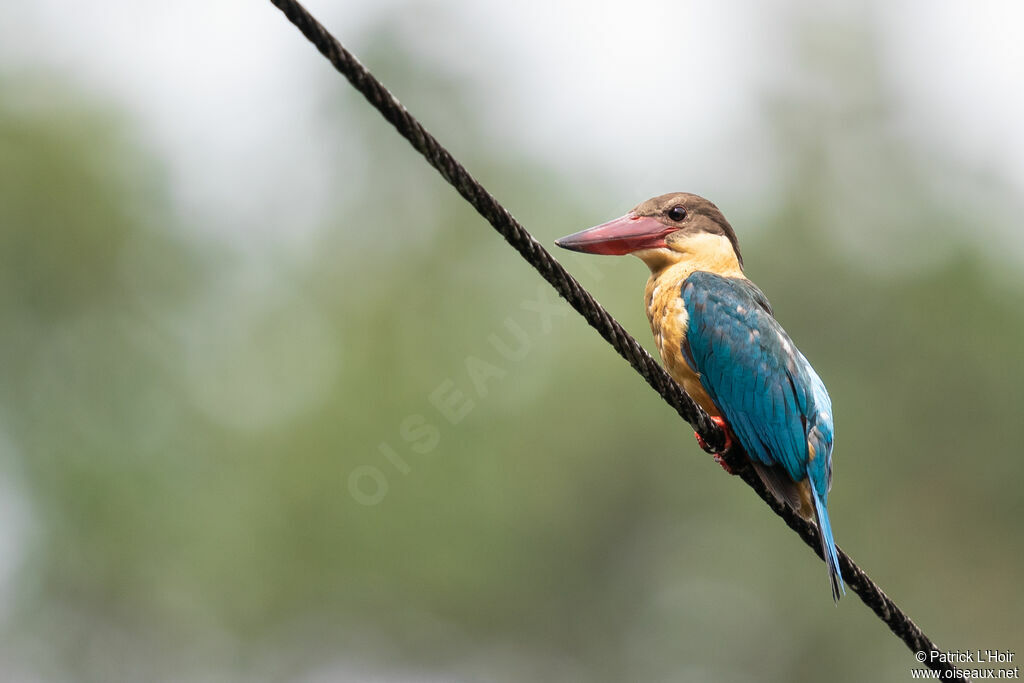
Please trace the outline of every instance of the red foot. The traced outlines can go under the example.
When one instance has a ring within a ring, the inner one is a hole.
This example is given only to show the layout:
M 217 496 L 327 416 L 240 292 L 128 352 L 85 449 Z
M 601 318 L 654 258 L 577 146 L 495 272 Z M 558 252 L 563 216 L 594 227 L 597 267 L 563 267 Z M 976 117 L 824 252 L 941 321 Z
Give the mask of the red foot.
M 720 417 L 711 417 L 711 420 L 721 428 L 725 434 L 725 443 L 721 450 L 717 452 L 708 446 L 708 445 L 699 434 L 695 432 L 695 438 L 702 449 L 713 455 L 716 462 L 729 474 L 733 474 L 732 470 L 721 455 L 727 452 L 732 448 L 733 442 L 731 431 L 725 421 Z

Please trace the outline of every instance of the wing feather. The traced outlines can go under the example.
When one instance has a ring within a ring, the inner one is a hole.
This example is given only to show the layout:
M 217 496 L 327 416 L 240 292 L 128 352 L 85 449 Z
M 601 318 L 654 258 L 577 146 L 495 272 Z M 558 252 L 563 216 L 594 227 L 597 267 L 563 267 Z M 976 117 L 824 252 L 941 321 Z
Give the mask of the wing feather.
M 750 281 L 697 271 L 684 280 L 681 291 L 689 317 L 686 354 L 702 384 L 750 455 L 764 465 L 782 467 L 795 482 L 809 475 L 823 501 L 827 494 L 831 465 L 831 407 L 820 379 L 773 316 L 765 296 Z M 814 445 L 817 458 L 812 461 L 809 456 L 808 442 Z

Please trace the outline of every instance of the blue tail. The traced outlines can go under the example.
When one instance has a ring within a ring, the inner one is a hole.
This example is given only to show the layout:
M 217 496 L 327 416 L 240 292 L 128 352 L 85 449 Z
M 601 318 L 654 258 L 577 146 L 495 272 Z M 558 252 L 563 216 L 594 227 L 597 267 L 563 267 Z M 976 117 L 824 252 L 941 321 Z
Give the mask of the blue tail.
M 813 484 L 808 482 L 812 495 L 822 546 L 823 555 L 828 568 L 833 598 L 837 603 L 845 592 L 844 585 L 839 567 L 839 563 L 826 506 L 821 500 Z

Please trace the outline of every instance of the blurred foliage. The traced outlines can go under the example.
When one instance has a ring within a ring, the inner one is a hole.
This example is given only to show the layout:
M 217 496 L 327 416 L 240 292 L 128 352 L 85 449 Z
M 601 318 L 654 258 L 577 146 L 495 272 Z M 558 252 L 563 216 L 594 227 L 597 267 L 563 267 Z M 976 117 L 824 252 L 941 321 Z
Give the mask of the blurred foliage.
M 25 506 L 21 563 L 11 583 L 0 664 L 39 680 L 636 680 L 797 681 L 905 679 L 913 657 L 852 595 L 833 608 L 823 566 L 764 506 L 695 447 L 687 427 L 566 307 L 352 92 L 324 105 L 324 122 L 339 150 L 339 199 L 308 256 L 252 261 L 182 229 L 158 166 L 117 115 L 53 90 L 61 108 L 16 105 L 20 83 L 5 82 L 0 109 L 0 395 L 7 497 Z M 762 216 L 754 234 L 736 219 L 750 271 L 830 388 L 837 415 L 836 483 L 831 504 L 838 542 L 945 648 L 1011 648 L 1024 637 L 1014 603 L 1023 554 L 1019 407 L 1024 404 L 1022 281 L 979 243 L 991 214 L 936 194 L 934 159 L 900 139 L 888 124 L 887 93 L 859 35 L 831 26 L 829 46 L 806 42 L 795 59 L 810 70 L 766 99 L 766 114 L 786 163 L 782 192 L 770 206 L 723 207 L 729 216 Z M 405 56 L 385 32 L 366 59 L 544 241 L 607 217 L 588 213 L 586 178 L 557 178 L 479 131 L 466 99 L 472 87 Z M 638 261 L 566 258 L 573 270 L 645 344 L 649 336 L 639 300 L 646 272 Z

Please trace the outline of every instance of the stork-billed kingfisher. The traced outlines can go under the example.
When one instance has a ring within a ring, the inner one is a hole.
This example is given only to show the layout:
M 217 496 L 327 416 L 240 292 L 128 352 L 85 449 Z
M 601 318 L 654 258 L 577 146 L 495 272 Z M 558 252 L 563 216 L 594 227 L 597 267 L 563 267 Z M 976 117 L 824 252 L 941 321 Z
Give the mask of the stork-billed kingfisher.
M 765 485 L 806 519 L 817 522 L 834 600 L 845 594 L 827 509 L 827 498 L 832 479 L 833 418 L 830 398 L 821 379 L 775 318 L 766 296 L 745 276 L 737 235 L 719 209 L 709 200 L 690 193 L 670 193 L 647 200 L 622 217 L 555 241 L 558 246 L 575 251 L 607 255 L 633 254 L 645 262 L 651 273 L 645 289 L 646 313 L 666 370 L 699 405 L 726 431 L 725 453 L 736 436 Z M 718 453 L 715 458 L 726 467 Z

